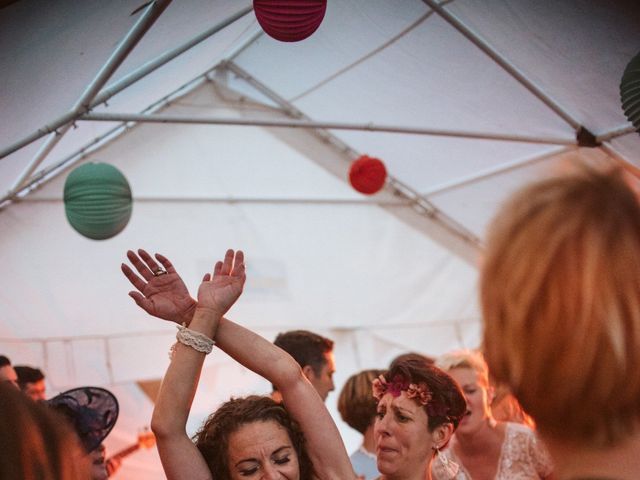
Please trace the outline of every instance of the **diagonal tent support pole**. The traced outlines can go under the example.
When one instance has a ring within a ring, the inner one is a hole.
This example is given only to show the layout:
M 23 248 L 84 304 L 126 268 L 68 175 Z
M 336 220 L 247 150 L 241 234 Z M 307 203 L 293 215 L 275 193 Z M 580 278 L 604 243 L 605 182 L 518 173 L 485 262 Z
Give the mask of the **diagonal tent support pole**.
M 228 26 L 249 13 L 253 10 L 252 5 L 239 11 L 188 41 L 176 48 L 166 52 L 155 59 L 149 62 L 109 87 L 102 90 L 92 103 L 92 108 L 99 104 L 104 102 L 113 96 L 139 80 L 195 46 Z
M 486 169 L 474 174 L 459 178 L 452 181 L 435 186 L 429 190 L 421 194 L 426 197 L 440 194 L 480 181 L 518 169 L 539 162 L 543 161 L 560 154 L 576 149 L 578 147 L 574 145 L 575 146 L 555 147 L 551 150 L 540 154 L 536 154 L 529 157 L 498 165 L 492 168 Z
M 4 149 L 0 150 L 0 159 L 5 157 L 38 139 L 50 133 L 55 132 L 58 128 L 71 122 L 87 111 L 102 103 L 160 67 L 199 43 L 203 41 L 253 10 L 251 6 L 245 8 L 178 47 L 163 54 L 154 60 L 149 62 L 99 93 L 91 103 L 88 109 L 77 112 L 71 111 L 42 127 L 35 132 Z
M 632 133 L 637 131 L 633 125 L 624 125 L 610 131 L 596 136 L 596 140 L 600 143 L 614 139 L 624 135 Z
M 50 165 L 31 177 L 12 195 L 6 195 L 0 198 L 0 211 L 8 206 L 15 197 L 23 197 L 52 180 L 88 156 L 102 148 L 129 129 L 130 125 L 126 123 L 121 123 L 84 145 L 79 149 L 58 161 L 54 164 Z M 145 109 L 143 113 L 155 112 L 168 104 L 176 98 L 187 94 L 208 80 L 208 75 L 214 68 L 209 71 L 182 85 L 172 92 L 154 103 Z
M 122 41 L 75 104 L 69 113 L 70 117 L 69 121 L 60 127 L 44 144 L 11 188 L 10 194 L 20 188 L 38 166 L 72 126 L 72 119 L 82 113 L 86 113 L 91 108 L 91 102 L 113 74 L 144 35 L 160 16 L 172 0 L 156 0 L 151 4 Z
M 90 109 L 106 101 L 132 84 L 143 78 L 186 51 L 213 35 L 252 11 L 250 6 L 241 10 L 176 48 L 164 53 L 100 92 L 91 103 Z M 124 131 L 128 128 L 126 122 L 112 129 L 54 165 L 47 168 L 34 177 L 24 180 L 21 186 L 10 191 L 0 199 L 0 210 L 6 207 L 13 198 L 28 193 L 56 176 Z M 36 138 L 27 137 L 20 142 L 0 152 L 0 159 L 34 140 L 51 132 L 55 125 L 62 125 L 78 118 L 83 112 L 72 116 L 70 112 L 46 126 L 36 132 Z M 186 93 L 208 79 L 208 74 L 218 66 L 216 66 L 170 93 L 143 111 L 143 113 L 152 112 L 160 108 L 181 92 Z M 238 47 L 234 56 L 256 40 L 263 33 L 261 29 Z
M 0 210 L 6 207 L 14 197 L 28 194 L 67 170 L 90 154 L 101 148 L 121 134 L 128 130 L 130 124 L 122 123 L 101 135 L 78 150 L 43 170 L 24 183 L 19 190 L 12 192 L 0 198 Z M 102 91 L 98 95 L 91 104 L 92 108 L 110 98 L 179 55 L 228 26 L 252 11 L 251 6 L 241 10 L 180 46 L 161 55 Z M 204 82 L 209 81 L 209 74 L 218 68 L 218 64 L 199 76 L 184 84 L 146 108 L 141 113 L 152 113 L 167 105 L 171 100 L 187 94 Z M 253 34 L 229 53 L 228 59 L 233 59 L 257 40 L 264 32 L 260 27 Z M 0 153 L 0 159 L 4 156 Z
M 478 255 L 482 248 L 482 243 L 478 237 L 459 223 L 442 212 L 434 205 L 409 187 L 393 177 L 388 176 L 384 193 L 391 199 L 396 199 L 400 198 L 408 201 L 412 208 L 386 208 L 389 213 L 413 226 L 417 225 L 415 219 L 417 215 L 429 218 L 432 222 L 418 222 L 418 228 L 444 247 L 472 265 L 476 264 Z M 233 62 L 225 62 L 220 66 L 229 70 L 282 108 L 284 114 L 303 121 L 310 121 L 310 118 L 285 99 L 261 83 Z M 313 133 L 338 151 L 347 162 L 352 161 L 359 156 L 358 152 L 326 130 L 316 128 Z M 343 176 L 342 168 L 338 168 L 333 164 L 322 164 L 336 176 Z
M 577 131 L 580 127 L 580 123 L 539 87 L 532 82 L 527 76 L 514 65 L 501 55 L 488 43 L 472 30 L 453 14 L 448 11 L 434 0 L 421 0 L 428 6 L 488 56 L 522 85 L 526 88 L 552 110 L 560 117 Z
M 640 169 L 613 149 L 610 145 L 607 145 L 603 142 L 632 131 L 632 127 L 624 126 L 607 133 L 593 137 L 591 145 L 582 145 L 580 136 L 583 131 L 590 132 L 575 118 L 531 80 L 520 70 L 499 53 L 487 42 L 471 29 L 461 20 L 434 0 L 422 0 L 423 2 L 482 51 L 522 85 L 538 98 L 561 118 L 575 129 L 577 141 L 582 146 L 594 148 L 599 148 L 609 155 L 624 168 L 640 178 Z

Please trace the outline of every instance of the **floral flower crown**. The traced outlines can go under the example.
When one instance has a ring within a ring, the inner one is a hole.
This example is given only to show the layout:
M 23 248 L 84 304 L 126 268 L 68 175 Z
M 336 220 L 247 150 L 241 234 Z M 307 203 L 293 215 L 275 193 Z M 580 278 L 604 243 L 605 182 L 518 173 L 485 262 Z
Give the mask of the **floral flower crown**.
M 382 374 L 377 378 L 372 381 L 373 397 L 379 401 L 386 393 L 390 393 L 394 397 L 399 397 L 404 390 L 408 399 L 413 399 L 421 405 L 426 407 L 426 410 L 429 417 L 434 417 L 447 416 L 449 408 L 441 402 L 434 398 L 432 393 L 428 386 L 424 381 L 417 384 L 411 383 L 400 375 L 395 375 L 393 379 L 389 382 Z

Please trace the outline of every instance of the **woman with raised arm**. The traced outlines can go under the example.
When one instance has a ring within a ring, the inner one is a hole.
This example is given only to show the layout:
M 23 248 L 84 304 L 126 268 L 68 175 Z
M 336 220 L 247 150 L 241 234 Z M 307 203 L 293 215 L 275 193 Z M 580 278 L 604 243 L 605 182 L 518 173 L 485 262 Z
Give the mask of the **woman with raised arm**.
M 152 315 L 188 325 L 179 327 L 173 359 L 164 378 L 154 412 L 152 422 L 163 466 L 169 479 L 258 479 L 356 479 L 338 431 L 321 398 L 302 373 L 299 366 L 288 354 L 261 337 L 222 317 L 242 292 L 245 276 L 242 252 L 227 251 L 224 261 L 216 264 L 213 275 L 206 275 L 198 291 L 198 301 L 193 300 L 169 260 L 159 254 L 154 258 L 139 249 L 139 256 L 130 251 L 127 255 L 140 276 L 123 263 L 122 270 L 138 291 L 129 293 L 139 306 Z M 430 479 L 431 462 L 437 451 L 446 444 L 466 409 L 463 396 L 453 380 L 437 368 L 428 366 L 424 372 L 401 365 L 375 383 L 378 409 L 375 431 L 380 479 L 417 480 Z M 205 422 L 192 443 L 186 433 L 186 423 L 205 355 L 213 346 L 213 338 L 216 345 L 242 364 L 276 385 L 282 394 L 285 408 L 264 397 L 252 397 L 232 400 L 224 404 Z

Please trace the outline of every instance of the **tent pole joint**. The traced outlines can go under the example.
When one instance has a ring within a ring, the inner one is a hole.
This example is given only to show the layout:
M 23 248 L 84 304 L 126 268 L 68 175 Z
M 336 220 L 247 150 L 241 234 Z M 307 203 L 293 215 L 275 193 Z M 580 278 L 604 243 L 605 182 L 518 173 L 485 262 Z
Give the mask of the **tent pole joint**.
M 580 126 L 576 132 L 576 137 L 577 143 L 579 147 L 595 148 L 602 145 L 600 141 L 596 137 L 593 133 L 583 126 Z

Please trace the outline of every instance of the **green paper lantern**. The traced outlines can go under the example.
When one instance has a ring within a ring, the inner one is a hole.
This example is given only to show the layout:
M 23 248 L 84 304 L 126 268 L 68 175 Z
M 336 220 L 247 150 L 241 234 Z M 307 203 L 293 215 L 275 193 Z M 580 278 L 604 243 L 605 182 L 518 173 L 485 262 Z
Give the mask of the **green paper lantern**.
M 628 64 L 623 74 L 620 86 L 620 94 L 623 110 L 628 120 L 633 124 L 637 131 L 640 131 L 640 54 L 638 54 Z
M 66 179 L 64 189 L 64 199 L 66 216 L 72 227 L 83 236 L 96 240 L 103 240 L 113 237 L 124 229 L 130 219 L 132 211 L 132 196 L 129 184 L 123 174 L 116 168 L 111 165 L 103 163 L 87 163 L 73 170 Z

